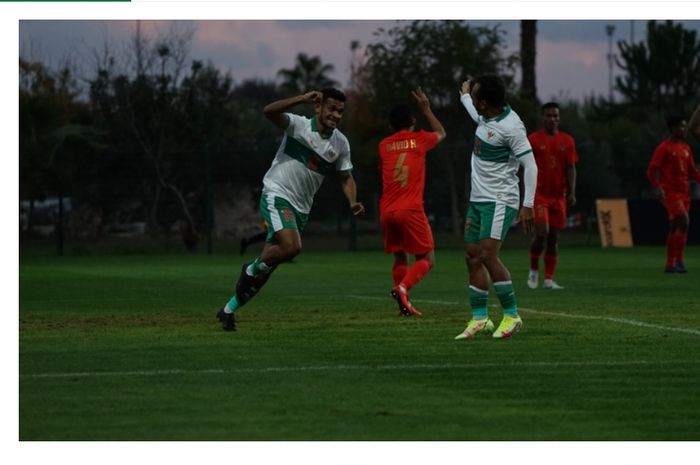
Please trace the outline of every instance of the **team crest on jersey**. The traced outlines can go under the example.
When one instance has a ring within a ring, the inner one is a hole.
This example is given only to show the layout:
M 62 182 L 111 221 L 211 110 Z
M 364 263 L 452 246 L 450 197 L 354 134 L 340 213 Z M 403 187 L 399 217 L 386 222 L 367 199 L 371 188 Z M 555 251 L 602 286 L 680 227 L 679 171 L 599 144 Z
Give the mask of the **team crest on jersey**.
M 487 131 L 487 135 L 488 139 L 490 139 L 494 137 L 495 136 L 495 132 L 492 131 L 492 130 L 488 130 L 490 131 Z
M 560 152 L 565 152 L 567 148 L 566 145 L 567 144 L 561 144 L 560 148 Z

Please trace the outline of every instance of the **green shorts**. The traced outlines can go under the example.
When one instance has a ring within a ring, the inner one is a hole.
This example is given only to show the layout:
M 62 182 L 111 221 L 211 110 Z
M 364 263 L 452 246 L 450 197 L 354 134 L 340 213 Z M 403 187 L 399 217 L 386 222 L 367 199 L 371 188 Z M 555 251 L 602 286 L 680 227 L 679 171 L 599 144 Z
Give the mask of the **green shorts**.
M 263 217 L 267 233 L 266 241 L 271 242 L 276 232 L 286 228 L 291 229 L 296 229 L 301 233 L 308 221 L 309 214 L 302 213 L 295 209 L 286 199 L 269 194 L 263 192 L 260 201 L 260 211 Z
M 465 242 L 469 243 L 478 244 L 482 239 L 489 238 L 504 241 L 510 227 L 513 223 L 517 216 L 518 210 L 507 206 L 501 202 L 472 202 L 469 207 L 465 224 L 464 235 Z

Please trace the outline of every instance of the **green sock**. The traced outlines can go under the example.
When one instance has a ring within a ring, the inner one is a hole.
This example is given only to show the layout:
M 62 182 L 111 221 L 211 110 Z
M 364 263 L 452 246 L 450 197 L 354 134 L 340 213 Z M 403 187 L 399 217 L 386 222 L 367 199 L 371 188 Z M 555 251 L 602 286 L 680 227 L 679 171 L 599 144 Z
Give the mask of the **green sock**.
M 483 290 L 471 285 L 469 287 L 469 294 L 470 304 L 472 308 L 472 319 L 484 319 L 488 317 L 488 312 L 487 308 L 488 302 L 488 290 Z
M 224 308 L 224 312 L 227 313 L 232 313 L 236 311 L 240 306 L 239 302 L 238 301 L 237 296 L 234 295 L 225 306 Z
M 498 298 L 503 308 L 503 314 L 513 317 L 518 316 L 518 312 L 512 281 L 503 281 L 501 282 L 495 282 L 494 287 Z
M 249 275 L 253 276 L 257 276 L 264 273 L 268 273 L 270 271 L 270 267 L 265 263 L 261 261 L 261 257 L 257 257 L 248 267 L 246 271 Z

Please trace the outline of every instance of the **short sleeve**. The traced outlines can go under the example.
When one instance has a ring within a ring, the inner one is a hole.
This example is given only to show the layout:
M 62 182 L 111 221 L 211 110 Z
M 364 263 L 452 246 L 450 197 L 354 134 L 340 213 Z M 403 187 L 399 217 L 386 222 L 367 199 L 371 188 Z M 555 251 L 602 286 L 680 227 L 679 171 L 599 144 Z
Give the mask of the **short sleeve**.
M 288 119 L 288 125 L 286 129 L 285 128 L 285 133 L 289 136 L 293 137 L 298 134 L 299 130 L 303 127 L 301 123 L 307 118 L 291 113 L 283 113 Z
M 336 170 L 342 172 L 348 172 L 353 170 L 353 166 L 351 160 L 350 147 L 349 143 L 345 137 L 343 139 L 342 149 L 340 151 L 339 156 L 335 163 Z
M 423 130 L 420 134 L 421 138 L 422 145 L 423 145 L 426 152 L 436 147 L 439 141 L 437 133 Z

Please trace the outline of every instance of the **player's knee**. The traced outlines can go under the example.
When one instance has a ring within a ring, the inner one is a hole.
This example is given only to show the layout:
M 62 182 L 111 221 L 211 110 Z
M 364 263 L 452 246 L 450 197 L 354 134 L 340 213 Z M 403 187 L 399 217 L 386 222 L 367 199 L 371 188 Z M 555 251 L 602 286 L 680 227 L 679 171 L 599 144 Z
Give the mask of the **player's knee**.
M 481 265 L 481 257 L 478 249 L 469 248 L 465 255 L 465 261 L 468 267 L 479 266 Z
M 492 250 L 488 248 L 481 248 L 480 251 L 479 258 L 481 262 L 488 266 L 488 264 L 493 262 L 498 259 L 498 250 Z
M 282 261 L 287 261 L 291 260 L 297 256 L 301 253 L 301 244 L 295 241 L 286 241 L 279 244 L 282 251 L 283 256 L 284 260 Z
M 435 262 L 435 258 L 434 251 L 431 251 L 423 255 L 417 255 L 416 258 L 419 259 L 423 260 L 427 262 L 430 268 L 434 267 Z
M 299 255 L 301 252 L 302 248 L 301 244 L 291 244 L 288 250 L 288 259 L 292 259 Z

